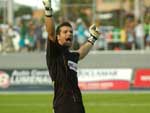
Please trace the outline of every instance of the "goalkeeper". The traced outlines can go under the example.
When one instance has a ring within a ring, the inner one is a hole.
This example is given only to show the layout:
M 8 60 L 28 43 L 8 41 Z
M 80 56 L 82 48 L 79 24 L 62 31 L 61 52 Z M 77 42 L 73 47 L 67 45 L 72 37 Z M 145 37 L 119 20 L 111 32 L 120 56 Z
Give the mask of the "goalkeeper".
M 73 31 L 72 27 L 69 22 L 64 22 L 59 25 L 55 31 L 55 25 L 53 15 L 53 11 L 51 5 L 51 0 L 43 0 L 43 2 L 45 9 L 45 23 L 48 34 L 47 44 L 46 57 L 47 65 L 51 78 L 54 83 L 54 96 L 53 103 L 54 113 L 85 113 L 84 105 L 83 104 L 81 92 L 78 86 L 77 71 L 77 66 L 78 60 L 80 60 L 84 58 L 88 53 L 99 36 L 100 34 L 97 30 L 96 26 L 92 25 L 89 29 L 89 31 L 91 35 L 85 44 L 84 44 L 75 52 L 70 52 L 69 49 L 71 47 L 73 38 Z

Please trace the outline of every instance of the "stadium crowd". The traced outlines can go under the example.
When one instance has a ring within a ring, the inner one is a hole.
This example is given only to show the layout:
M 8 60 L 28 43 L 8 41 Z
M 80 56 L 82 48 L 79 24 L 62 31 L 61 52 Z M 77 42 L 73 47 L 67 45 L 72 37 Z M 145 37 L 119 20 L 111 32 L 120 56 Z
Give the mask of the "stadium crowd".
M 140 21 L 133 20 L 128 19 L 125 23 L 124 27 L 121 28 L 113 26 L 101 26 L 99 22 L 96 23 L 102 33 L 100 37 L 93 47 L 94 50 L 139 50 L 137 49 L 144 50 L 150 50 L 150 21 L 148 20 L 144 21 L 144 24 Z M 14 26 L 15 25 L 8 24 L 10 25 L 6 25 L 0 24 L 0 52 L 7 52 L 5 53 L 14 52 L 21 52 L 26 51 L 30 52 L 37 51 L 45 51 L 46 45 L 47 34 L 46 29 L 44 25 L 44 22 L 38 21 L 32 19 L 28 21 L 24 20 L 20 20 L 18 24 Z M 86 41 L 89 35 L 88 31 L 88 27 L 84 21 L 80 18 L 78 18 L 76 22 L 74 22 L 70 21 L 72 25 L 75 30 L 74 35 L 73 45 L 72 49 L 78 49 L 80 45 Z M 61 19 L 57 22 L 59 25 L 60 21 L 64 21 L 65 20 Z

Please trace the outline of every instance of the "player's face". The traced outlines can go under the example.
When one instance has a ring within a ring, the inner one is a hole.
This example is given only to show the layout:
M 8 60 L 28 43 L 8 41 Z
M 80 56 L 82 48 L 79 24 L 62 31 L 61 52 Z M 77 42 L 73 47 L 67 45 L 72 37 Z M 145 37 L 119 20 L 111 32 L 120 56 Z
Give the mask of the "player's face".
M 63 46 L 70 47 L 71 47 L 72 43 L 73 35 L 73 31 L 71 27 L 68 26 L 64 26 L 60 28 L 60 33 L 61 34 L 57 35 L 58 41 L 59 44 Z

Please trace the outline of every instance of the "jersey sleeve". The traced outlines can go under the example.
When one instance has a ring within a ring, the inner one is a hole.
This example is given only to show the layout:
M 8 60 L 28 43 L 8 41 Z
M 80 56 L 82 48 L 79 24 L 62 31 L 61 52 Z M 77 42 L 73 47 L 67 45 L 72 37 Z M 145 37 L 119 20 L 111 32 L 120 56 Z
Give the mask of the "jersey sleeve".
M 56 80 L 55 79 L 55 76 L 53 76 L 57 74 L 53 73 L 56 71 L 54 71 L 56 68 L 56 66 L 55 66 L 57 59 L 60 55 L 61 54 L 61 50 L 59 44 L 51 41 L 49 40 L 47 40 L 47 44 L 46 55 L 46 61 L 50 76 L 51 76 L 52 81 Z
M 47 40 L 47 47 L 46 52 L 46 56 L 48 59 L 52 58 L 56 58 L 60 55 L 61 51 L 59 44 L 56 42 L 52 42 L 51 40 Z

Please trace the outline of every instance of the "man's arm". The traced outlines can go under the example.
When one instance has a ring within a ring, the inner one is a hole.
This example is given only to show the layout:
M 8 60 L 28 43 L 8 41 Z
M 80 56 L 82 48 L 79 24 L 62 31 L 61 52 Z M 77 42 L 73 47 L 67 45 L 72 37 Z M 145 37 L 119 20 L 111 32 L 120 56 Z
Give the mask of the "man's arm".
M 46 29 L 48 33 L 48 36 L 49 40 L 53 41 L 54 43 L 56 41 L 55 32 L 55 25 L 53 17 L 53 14 L 51 6 L 51 0 L 43 0 L 43 2 L 45 9 L 45 17 L 46 15 L 45 20 Z
M 100 33 L 94 24 L 91 26 L 90 25 L 89 31 L 91 35 L 91 36 L 86 43 L 81 46 L 78 51 L 79 55 L 79 58 L 80 60 L 84 58 L 89 52 L 93 46 L 95 42 L 98 38 L 100 34 Z
M 80 60 L 84 58 L 89 52 L 93 46 L 90 42 L 87 42 L 81 46 L 78 51 L 79 55 L 79 58 Z

